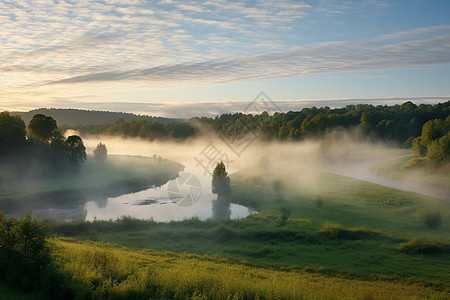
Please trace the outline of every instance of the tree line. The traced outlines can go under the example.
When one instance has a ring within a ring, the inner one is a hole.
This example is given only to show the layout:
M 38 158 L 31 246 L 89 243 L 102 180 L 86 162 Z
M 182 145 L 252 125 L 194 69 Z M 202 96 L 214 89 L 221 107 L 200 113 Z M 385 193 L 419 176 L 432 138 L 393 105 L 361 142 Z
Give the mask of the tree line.
M 11 115 L 20 115 L 27 125 L 29 123 L 34 115 L 39 114 L 50 116 L 56 120 L 61 128 L 83 124 L 105 124 L 112 123 L 121 118 L 128 122 L 134 119 L 143 119 L 151 121 L 166 122 L 175 122 L 181 120 L 167 118 L 122 112 L 100 111 L 91 110 L 71 109 L 42 108 L 24 112 L 11 112 Z
M 198 129 L 190 122 L 165 122 L 151 121 L 143 119 L 134 119 L 128 122 L 123 119 L 120 119 L 111 124 L 89 125 L 82 125 L 70 127 L 85 135 L 106 135 L 126 137 L 135 137 L 150 140 L 164 140 L 169 139 L 180 140 L 184 140 L 198 135 Z
M 8 170 L 7 174 L 2 174 L 3 178 L 16 172 L 16 175 L 46 175 L 64 171 L 71 171 L 78 168 L 83 161 L 87 159 L 86 150 L 83 141 L 79 136 L 73 135 L 65 138 L 59 129 L 55 120 L 51 117 L 40 114 L 34 115 L 27 128 L 24 122 L 20 116 L 12 116 L 7 112 L 0 112 L 0 162 L 4 170 Z
M 169 138 L 176 140 L 183 140 L 201 135 L 204 127 L 208 128 L 225 138 L 235 139 L 251 134 L 256 135 L 260 140 L 299 141 L 312 138 L 320 138 L 331 132 L 343 130 L 349 130 L 358 138 L 369 141 L 380 141 L 396 144 L 408 148 L 414 146 L 415 153 L 420 157 L 427 157 L 433 160 L 449 160 L 447 136 L 450 111 L 450 101 L 433 105 L 429 104 L 416 105 L 409 101 L 399 105 L 388 106 L 384 105 L 375 106 L 368 104 L 348 105 L 342 108 L 318 107 L 305 108 L 299 111 L 279 112 L 269 115 L 266 111 L 260 114 L 228 113 L 213 118 L 205 117 L 194 117 L 185 122 L 169 122 L 163 123 L 155 121 L 140 119 L 135 119 L 128 122 L 122 119 L 111 124 L 91 125 L 80 125 L 73 128 L 85 135 L 107 135 L 127 137 L 137 137 L 149 140 L 165 140 Z M 431 136 L 416 140 L 421 136 L 423 131 L 429 131 L 427 123 L 431 121 L 442 125 L 432 125 L 433 128 L 439 127 Z M 443 140 L 431 143 L 430 137 Z
M 413 139 L 421 134 L 422 126 L 430 120 L 435 119 L 445 120 L 450 114 L 450 101 L 434 105 L 422 104 L 418 106 L 409 101 L 399 105 L 389 106 L 383 105 L 375 106 L 368 104 L 348 105 L 343 108 L 318 107 L 305 108 L 300 111 L 276 112 L 271 116 L 266 112 L 257 115 L 237 113 L 233 114 L 223 114 L 214 118 L 198 117 L 190 119 L 210 126 L 223 136 L 228 137 L 242 136 L 250 132 L 254 133 L 260 138 L 270 140 L 300 140 L 313 137 L 320 137 L 336 129 L 355 129 L 357 134 L 369 140 L 395 141 L 410 147 Z
M 276 112 L 271 116 L 266 112 L 257 115 L 237 113 L 233 114 L 223 114 L 214 118 L 198 117 L 190 119 L 191 124 L 197 123 L 208 126 L 224 137 L 233 139 L 252 134 L 263 140 L 298 141 L 311 138 L 320 138 L 330 133 L 342 130 L 350 130 L 354 136 L 360 139 L 370 141 L 382 141 L 388 143 L 393 143 L 408 148 L 412 146 L 417 156 L 426 158 L 433 161 L 448 161 L 450 157 L 450 101 L 433 105 L 427 104 L 416 105 L 409 101 L 400 105 L 386 106 L 381 105 L 375 106 L 368 104 L 348 105 L 343 108 L 318 107 L 305 108 L 300 111 L 291 111 L 284 113 Z

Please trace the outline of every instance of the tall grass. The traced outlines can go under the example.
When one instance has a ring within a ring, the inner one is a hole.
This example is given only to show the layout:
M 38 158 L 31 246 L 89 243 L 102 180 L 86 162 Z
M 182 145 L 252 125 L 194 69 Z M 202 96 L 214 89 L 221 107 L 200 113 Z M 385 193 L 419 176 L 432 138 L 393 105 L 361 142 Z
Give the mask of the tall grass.
M 418 298 L 447 299 L 450 295 L 450 290 L 443 288 L 427 287 L 419 283 L 409 284 L 379 280 L 369 281 L 333 277 L 302 271 L 285 271 L 252 267 L 245 264 L 233 263 L 222 258 L 185 254 L 144 250 L 139 251 L 116 247 L 110 244 L 102 244 L 61 239 L 53 239 L 52 243 L 56 250 L 54 255 L 63 272 L 71 275 L 73 280 L 83 285 L 86 289 L 79 291 L 86 298 L 141 299 L 157 298 L 168 299 L 333 299 L 420 299 Z

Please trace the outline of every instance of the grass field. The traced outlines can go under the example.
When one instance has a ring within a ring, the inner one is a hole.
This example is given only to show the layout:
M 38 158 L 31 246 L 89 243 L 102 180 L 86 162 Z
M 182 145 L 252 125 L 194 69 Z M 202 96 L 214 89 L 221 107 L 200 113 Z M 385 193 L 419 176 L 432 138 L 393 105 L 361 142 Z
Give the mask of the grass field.
M 111 242 L 133 248 L 143 248 L 220 256 L 235 262 L 244 262 L 252 266 L 301 269 L 308 268 L 321 274 L 340 275 L 367 279 L 376 276 L 391 276 L 407 280 L 424 280 L 431 284 L 450 285 L 450 206 L 446 202 L 413 193 L 406 192 L 323 172 L 307 170 L 298 173 L 295 178 L 284 178 L 281 171 L 278 178 L 275 172 L 263 176 L 248 169 L 232 176 L 233 188 L 233 202 L 257 208 L 260 212 L 243 219 L 219 222 L 210 220 L 202 221 L 194 219 L 178 222 L 160 223 L 124 218 L 115 222 L 98 221 L 87 223 L 57 225 L 54 230 L 64 235 L 104 242 Z M 425 254 L 411 255 L 400 251 L 401 245 L 415 239 L 427 244 Z M 430 229 L 421 218 L 421 214 L 439 212 L 442 223 L 438 228 Z M 338 224 L 338 233 L 330 238 L 322 230 L 325 222 Z M 282 207 L 287 207 L 291 212 L 284 227 L 282 223 Z M 273 180 L 284 180 L 279 195 L 273 190 Z M 320 182 L 320 189 L 310 181 Z
M 381 162 L 370 167 L 371 171 L 378 175 L 406 182 L 409 183 L 438 188 L 450 193 L 450 182 L 449 178 L 450 170 L 450 163 L 438 166 L 424 159 L 417 159 L 412 153 L 398 158 Z
M 152 299 L 156 298 L 173 299 L 329 299 L 445 299 L 450 295 L 448 288 L 427 285 L 422 282 L 403 282 L 381 278 L 374 280 L 364 280 L 331 276 L 311 272 L 307 270 L 284 270 L 251 266 L 244 263 L 236 263 L 223 258 L 180 253 L 164 252 L 149 250 L 133 250 L 108 244 L 61 239 L 56 239 L 51 241 L 55 249 L 54 253 L 55 259 L 61 267 L 60 271 L 70 275 L 78 286 L 77 290 L 78 296 L 92 298 L 139 299 Z
M 99 221 L 75 223 L 48 223 L 56 237 L 51 240 L 56 273 L 49 282 L 52 294 L 67 298 L 92 299 L 153 299 L 422 299 L 450 299 L 450 206 L 448 202 L 316 170 L 297 169 L 293 176 L 280 167 L 269 171 L 248 169 L 232 175 L 232 202 L 250 207 L 259 212 L 242 219 L 221 221 L 190 219 L 176 222 L 160 223 L 124 217 L 114 221 Z M 27 296 L 1 285 L 0 293 L 11 298 Z M 140 158 L 134 158 L 138 165 Z

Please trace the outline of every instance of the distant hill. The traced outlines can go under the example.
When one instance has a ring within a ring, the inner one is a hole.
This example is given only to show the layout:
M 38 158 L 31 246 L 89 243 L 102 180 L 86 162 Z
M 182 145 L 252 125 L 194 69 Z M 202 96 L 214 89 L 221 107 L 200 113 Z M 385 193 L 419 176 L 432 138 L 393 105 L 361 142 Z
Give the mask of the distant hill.
M 27 126 L 35 114 L 42 114 L 54 118 L 57 122 L 58 126 L 90 125 L 107 124 L 113 123 L 118 120 L 121 119 L 128 122 L 134 119 L 142 119 L 164 123 L 169 122 L 180 122 L 185 120 L 150 116 L 144 115 L 140 115 L 129 113 L 101 111 L 96 111 L 73 109 L 67 109 L 42 108 L 24 112 L 11 112 L 10 115 L 20 115 Z

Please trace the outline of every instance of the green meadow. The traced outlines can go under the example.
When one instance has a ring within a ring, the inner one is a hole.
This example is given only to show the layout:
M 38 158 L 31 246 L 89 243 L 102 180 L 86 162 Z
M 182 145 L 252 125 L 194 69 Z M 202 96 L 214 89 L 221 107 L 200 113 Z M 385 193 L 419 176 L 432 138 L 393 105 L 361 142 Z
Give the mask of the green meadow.
M 426 299 L 448 299 L 450 295 L 450 208 L 449 202 L 312 169 L 287 170 L 280 167 L 245 169 L 231 175 L 232 191 L 231 202 L 249 207 L 253 213 L 245 218 L 233 220 L 200 220 L 195 218 L 164 223 L 125 217 L 116 220 L 69 223 L 61 223 L 50 220 L 45 221 L 53 234 L 49 241 L 52 262 L 45 271 L 39 292 L 28 294 L 0 284 L 0 294 L 6 299 L 48 298 L 103 299 Z M 159 164 L 144 158 L 134 157 L 130 161 L 143 172 L 150 172 L 146 167 Z M 105 185 L 129 171 L 123 169 L 125 173 L 116 172 L 101 179 Z M 104 168 L 120 168 L 125 164 L 113 165 Z M 87 164 L 87 170 L 101 170 Z
M 107 242 L 133 249 L 148 249 L 198 255 L 224 259 L 242 267 L 287 272 L 315 274 L 320 280 L 327 278 L 355 280 L 372 284 L 389 282 L 413 287 L 418 284 L 447 294 L 450 290 L 450 203 L 414 193 L 410 193 L 324 172 L 309 170 L 299 170 L 295 177 L 286 178 L 281 169 L 265 174 L 257 170 L 244 170 L 232 176 L 232 202 L 252 207 L 257 212 L 243 219 L 222 221 L 190 219 L 182 221 L 165 223 L 137 220 L 127 217 L 114 221 L 99 221 L 74 224 L 57 224 L 51 225 L 53 231 L 60 235 L 93 242 Z M 437 226 L 427 224 L 427 216 L 441 220 Z M 274 188 L 278 180 L 282 182 L 280 188 Z

